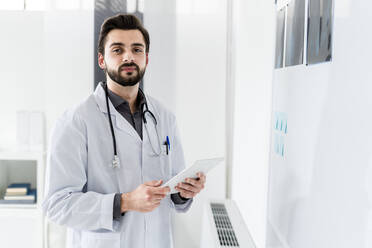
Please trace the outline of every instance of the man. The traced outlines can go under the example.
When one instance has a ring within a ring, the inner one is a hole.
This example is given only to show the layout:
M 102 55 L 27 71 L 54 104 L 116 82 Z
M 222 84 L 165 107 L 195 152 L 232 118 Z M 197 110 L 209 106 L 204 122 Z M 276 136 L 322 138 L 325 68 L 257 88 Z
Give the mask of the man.
M 170 221 L 171 211 L 184 212 L 190 208 L 193 199 L 204 187 L 206 177 L 198 172 L 197 179 L 188 178 L 176 187 L 177 193 L 169 195 L 170 187 L 161 187 L 162 183 L 180 172 L 185 166 L 184 157 L 174 116 L 157 101 L 143 93 L 139 87 L 139 83 L 143 76 L 149 60 L 149 34 L 134 15 L 119 15 L 106 19 L 101 28 L 98 49 L 98 63 L 106 75 L 106 81 L 99 84 L 94 93 L 72 110 L 66 111 L 57 122 L 52 134 L 48 155 L 45 197 L 42 208 L 50 220 L 68 227 L 68 247 L 96 248 L 172 247 L 172 235 Z

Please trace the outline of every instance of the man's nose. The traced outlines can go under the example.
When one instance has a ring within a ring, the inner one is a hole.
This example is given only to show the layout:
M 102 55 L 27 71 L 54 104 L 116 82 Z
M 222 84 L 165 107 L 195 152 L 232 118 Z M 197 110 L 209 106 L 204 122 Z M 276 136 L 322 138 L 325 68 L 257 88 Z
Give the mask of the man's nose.
M 123 54 L 123 62 L 133 62 L 133 54 L 131 52 L 127 52 Z

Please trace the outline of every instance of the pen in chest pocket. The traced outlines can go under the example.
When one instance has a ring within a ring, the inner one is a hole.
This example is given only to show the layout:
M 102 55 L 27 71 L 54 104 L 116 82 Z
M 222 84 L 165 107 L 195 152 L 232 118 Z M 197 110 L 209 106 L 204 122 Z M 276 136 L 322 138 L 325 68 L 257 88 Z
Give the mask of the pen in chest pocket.
M 170 145 L 169 136 L 166 136 L 166 142 L 165 140 L 164 144 L 166 147 L 166 153 L 168 156 L 170 149 Z

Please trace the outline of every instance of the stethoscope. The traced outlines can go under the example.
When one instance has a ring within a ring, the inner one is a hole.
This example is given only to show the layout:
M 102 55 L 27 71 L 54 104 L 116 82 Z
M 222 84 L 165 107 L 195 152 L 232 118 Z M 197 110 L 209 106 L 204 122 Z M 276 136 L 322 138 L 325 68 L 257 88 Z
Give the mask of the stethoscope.
M 162 152 L 160 139 L 157 128 L 157 120 L 155 116 L 149 109 L 146 100 L 143 107 L 147 108 L 143 111 L 143 120 L 147 134 L 148 135 L 152 150 L 156 156 L 160 156 Z M 120 164 L 117 152 L 116 138 L 114 132 L 110 111 L 108 97 L 108 89 L 107 82 L 104 87 L 105 89 L 106 103 L 110 128 L 112 136 L 114 153 L 114 157 L 112 163 L 112 168 L 116 168 L 120 166 Z M 146 116 L 146 114 L 150 115 L 154 121 L 154 125 L 158 143 L 159 150 L 154 149 L 154 146 L 152 142 L 149 134 Z

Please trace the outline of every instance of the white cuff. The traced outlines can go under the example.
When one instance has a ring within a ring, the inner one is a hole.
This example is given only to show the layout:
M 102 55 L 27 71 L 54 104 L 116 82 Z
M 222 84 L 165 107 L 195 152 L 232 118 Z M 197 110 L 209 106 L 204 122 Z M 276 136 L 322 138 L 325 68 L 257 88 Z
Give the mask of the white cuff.
M 193 198 L 190 199 L 186 202 L 183 204 L 176 204 L 171 200 L 170 199 L 173 208 L 177 211 L 175 212 L 183 213 L 188 211 L 192 204 L 193 200 Z
M 111 193 L 113 194 L 104 194 L 101 200 L 101 207 L 100 222 L 100 226 L 105 229 L 107 229 L 111 231 L 115 231 L 113 229 L 113 208 L 115 193 Z

